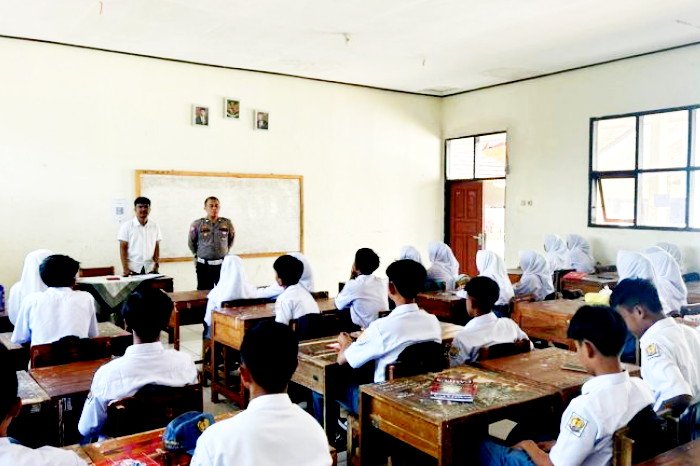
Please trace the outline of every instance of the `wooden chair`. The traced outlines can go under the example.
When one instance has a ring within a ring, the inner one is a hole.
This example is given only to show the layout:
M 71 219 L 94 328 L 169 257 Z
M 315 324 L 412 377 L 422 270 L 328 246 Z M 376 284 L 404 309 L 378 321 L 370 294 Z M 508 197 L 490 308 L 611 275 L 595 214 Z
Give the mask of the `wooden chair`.
M 561 270 L 557 270 L 553 272 L 553 284 L 557 292 L 563 292 L 563 278 L 567 273 L 575 271 L 575 269 L 563 269 Z
M 222 302 L 221 305 L 222 308 L 227 308 L 243 306 L 251 306 L 270 303 L 275 301 L 267 298 L 252 298 L 250 299 L 240 299 L 225 301 Z
M 337 316 L 333 314 L 306 314 L 298 319 L 294 319 L 290 321 L 289 325 L 296 335 L 299 341 L 312 339 L 335 335 L 339 334 L 338 327 L 339 325 Z
M 682 306 L 680 310 L 680 314 L 681 316 L 692 315 L 699 315 L 700 313 L 700 303 L 695 303 L 697 304 L 691 304 L 684 306 Z
M 400 353 L 396 361 L 386 366 L 385 373 L 386 380 L 391 380 L 401 377 L 407 377 L 432 372 L 438 372 L 448 367 L 448 361 L 445 356 L 444 348 L 442 343 L 428 341 L 414 344 L 407 347 Z
M 329 292 L 327 291 L 315 291 L 310 293 L 315 300 L 326 299 L 330 298 L 329 297 Z
M 106 266 L 104 267 L 80 268 L 78 272 L 79 277 L 95 277 L 100 276 L 115 275 L 115 270 L 114 266 Z
M 655 413 L 651 404 L 636 414 L 625 427 L 618 429 L 613 436 L 613 451 L 612 466 L 630 466 L 646 460 L 672 448 L 673 444 L 666 420 Z
M 111 337 L 79 338 L 75 336 L 68 336 L 49 344 L 35 345 L 30 347 L 30 368 L 36 368 L 66 364 L 71 362 L 84 361 L 106 358 L 111 356 Z
M 486 346 L 479 349 L 478 359 L 481 360 L 495 359 L 508 356 L 529 352 L 531 349 L 531 342 L 527 339 L 521 339 L 511 343 L 501 343 L 489 346 Z
M 107 409 L 107 420 L 103 429 L 104 434 L 111 437 L 117 437 L 164 427 L 174 418 L 188 411 L 202 411 L 203 407 L 202 387 L 200 383 L 178 387 L 170 387 L 154 384 L 150 384 L 143 387 L 134 395 L 110 403 Z

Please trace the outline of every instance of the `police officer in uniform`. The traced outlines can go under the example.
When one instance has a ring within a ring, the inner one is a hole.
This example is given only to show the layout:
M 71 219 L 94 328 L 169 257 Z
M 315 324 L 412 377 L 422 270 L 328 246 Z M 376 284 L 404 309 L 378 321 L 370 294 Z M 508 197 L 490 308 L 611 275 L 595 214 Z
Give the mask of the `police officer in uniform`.
M 207 217 L 198 219 L 193 222 L 189 231 L 188 245 L 195 257 L 195 262 L 197 278 L 197 290 L 211 290 L 218 281 L 224 257 L 228 252 L 234 240 L 235 234 L 234 226 L 229 219 L 218 216 L 220 201 L 215 197 L 211 196 L 205 200 L 204 207 Z

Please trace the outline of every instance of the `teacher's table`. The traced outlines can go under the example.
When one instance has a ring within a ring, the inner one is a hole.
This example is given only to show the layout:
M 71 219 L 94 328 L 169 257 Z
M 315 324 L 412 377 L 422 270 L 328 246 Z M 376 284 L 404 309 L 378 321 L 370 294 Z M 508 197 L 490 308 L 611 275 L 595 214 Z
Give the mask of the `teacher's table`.
M 172 332 L 173 338 L 174 349 L 179 350 L 180 338 L 180 326 L 194 324 L 203 322 L 209 290 L 193 290 L 195 291 L 172 292 L 167 293 L 173 302 L 174 308 L 169 323 L 169 328 Z
M 585 304 L 583 300 L 570 300 L 558 299 L 549 301 L 527 302 L 515 302 L 514 310 L 511 317 L 526 334 L 532 339 L 539 339 L 554 342 L 565 346 L 572 351 L 576 349 L 573 340 L 567 338 L 567 333 L 569 322 L 576 311 Z
M 460 325 L 464 325 L 469 320 L 466 308 L 466 299 L 460 297 L 451 292 L 439 291 L 441 292 L 424 292 L 418 294 L 416 301 L 419 307 L 436 316 L 439 320 Z
M 572 278 L 572 276 L 568 274 L 562 278 L 562 288 L 569 291 L 576 290 L 580 290 L 586 293 L 596 293 L 602 290 L 606 286 L 612 290 L 618 281 L 618 275 L 613 272 L 606 272 L 608 273 L 592 274 L 588 274 L 581 278 Z

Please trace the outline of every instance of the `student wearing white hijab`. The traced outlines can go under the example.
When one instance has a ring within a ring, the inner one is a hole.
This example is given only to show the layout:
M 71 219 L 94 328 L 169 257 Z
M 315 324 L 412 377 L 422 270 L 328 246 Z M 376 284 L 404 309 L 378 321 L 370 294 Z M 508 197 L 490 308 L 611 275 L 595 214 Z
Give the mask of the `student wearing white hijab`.
M 658 279 L 651 261 L 645 254 L 639 252 L 620 250 L 617 255 L 616 265 L 619 278 L 618 283 L 625 279 L 630 279 L 637 278 L 649 280 L 654 286 L 657 289 L 664 313 L 667 314 L 672 311 L 664 295 L 661 292 Z
M 647 249 L 645 252 L 651 262 L 658 281 L 658 292 L 660 296 L 664 296 L 669 306 L 672 311 L 680 311 L 681 306 L 686 306 L 688 303 L 687 299 L 688 291 L 682 276 L 680 267 L 676 260 L 668 252 L 657 246 L 654 246 Z
M 570 266 L 578 272 L 591 273 L 595 272 L 595 266 L 596 262 L 591 253 L 591 247 L 588 241 L 580 235 L 574 234 L 569 234 L 566 238 L 566 243 L 569 253 Z
M 409 245 L 401 248 L 399 258 L 398 260 L 409 259 L 422 264 L 421 256 L 419 251 L 414 247 Z
M 301 261 L 304 266 L 302 276 L 299 281 L 299 285 L 306 289 L 310 293 L 314 291 L 314 282 L 312 270 L 309 261 L 304 255 L 299 252 L 289 252 L 287 255 L 294 257 Z M 277 298 L 284 290 L 284 288 L 276 282 L 266 287 L 261 287 L 256 290 L 256 298 L 271 298 L 269 299 Z
M 551 272 L 544 257 L 532 250 L 520 251 L 519 258 L 520 266 L 523 273 L 520 279 L 513 287 L 516 296 L 520 296 L 529 294 L 534 296 L 537 301 L 542 301 L 547 296 L 555 292 L 553 284 Z
M 571 267 L 568 251 L 566 244 L 558 235 L 549 234 L 544 237 L 544 248 L 547 264 L 552 272 L 559 270 L 570 269 Z
M 219 281 L 209 293 L 207 305 L 204 320 L 207 326 L 211 326 L 212 316 L 212 310 L 221 308 L 221 303 L 225 301 L 239 299 L 251 299 L 256 297 L 256 288 L 248 282 L 243 266 L 243 262 L 240 257 L 233 255 L 226 255 L 223 262 Z
M 459 264 L 449 246 L 441 242 L 432 242 L 428 244 L 428 254 L 431 265 L 427 272 L 427 278 L 430 280 L 445 282 L 446 290 L 450 291 L 455 289 L 455 282 L 456 278 L 459 273 Z
M 15 324 L 21 305 L 23 299 L 30 294 L 36 292 L 43 292 L 48 288 L 41 279 L 39 271 L 39 267 L 46 258 L 54 254 L 52 251 L 45 249 L 41 249 L 30 252 L 26 255 L 20 280 L 10 288 L 7 303 L 7 310 L 9 319 L 13 325 Z
M 494 252 L 485 250 L 478 250 L 476 256 L 476 265 L 480 276 L 485 276 L 490 278 L 498 284 L 500 292 L 498 301 L 496 303 L 497 306 L 507 305 L 514 296 L 514 291 L 507 272 L 503 259 Z
M 662 249 L 671 255 L 676 261 L 679 266 L 681 273 L 685 272 L 684 271 L 684 266 L 682 253 L 679 247 L 672 243 L 664 242 L 660 242 L 655 245 Z

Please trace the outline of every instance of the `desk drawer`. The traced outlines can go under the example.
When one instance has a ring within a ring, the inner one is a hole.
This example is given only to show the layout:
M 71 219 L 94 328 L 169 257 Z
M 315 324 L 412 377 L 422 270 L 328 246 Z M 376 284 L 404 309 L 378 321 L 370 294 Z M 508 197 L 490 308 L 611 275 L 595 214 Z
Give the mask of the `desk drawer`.
M 212 340 L 214 341 L 236 349 L 240 349 L 244 334 L 244 327 L 243 323 L 236 319 L 233 319 L 224 315 L 218 315 L 214 312 L 213 317 L 213 326 Z
M 324 368 L 316 365 L 300 362 L 295 372 L 292 377 L 292 381 L 321 394 L 325 394 L 325 379 Z

